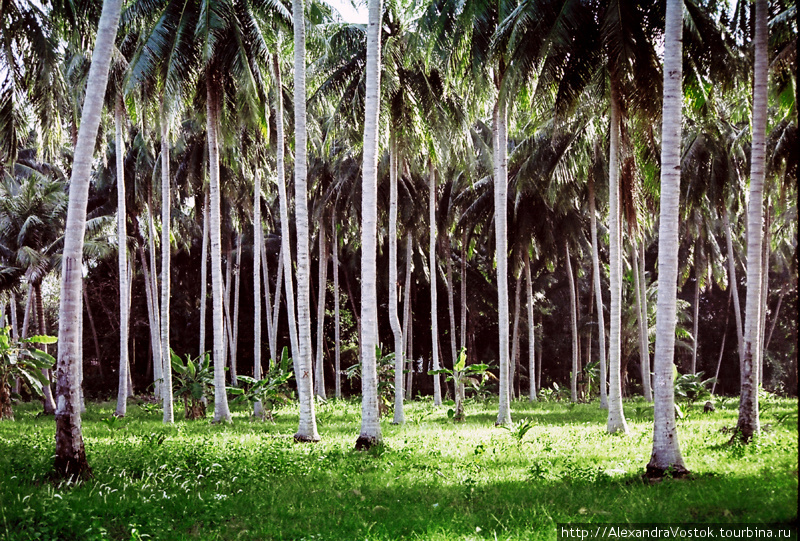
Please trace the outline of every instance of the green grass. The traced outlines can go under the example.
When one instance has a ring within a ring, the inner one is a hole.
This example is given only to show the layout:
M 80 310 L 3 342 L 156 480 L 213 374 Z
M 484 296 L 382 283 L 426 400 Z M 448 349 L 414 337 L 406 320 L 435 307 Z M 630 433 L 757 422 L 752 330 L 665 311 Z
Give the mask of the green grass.
M 252 421 L 244 411 L 235 412 L 233 426 L 217 426 L 201 421 L 161 425 L 159 410 L 131 403 L 128 417 L 112 422 L 113 403 L 90 404 L 83 426 L 87 455 L 95 477 L 78 486 L 55 485 L 48 480 L 54 452 L 54 419 L 38 417 L 38 404 L 16 406 L 17 422 L 0 422 L 0 539 L 121 539 L 261 539 L 354 540 L 555 539 L 556 522 L 686 522 L 781 523 L 796 521 L 798 497 L 797 401 L 774 399 L 762 416 L 762 424 L 771 426 L 749 446 L 727 445 L 730 435 L 723 430 L 736 424 L 736 401 L 729 401 L 708 415 L 696 407 L 679 425 L 681 448 L 692 478 L 651 484 L 641 479 L 652 447 L 652 411 L 642 402 L 625 403 L 631 431 L 628 436 L 605 435 L 605 414 L 595 404 L 513 403 L 515 422 L 532 420 L 533 426 L 519 442 L 510 431 L 494 427 L 497 403 L 467 405 L 467 422 L 453 426 L 445 411 L 423 401 L 408 404 L 406 426 L 382 425 L 385 444 L 366 453 L 353 451 L 360 423 L 360 405 L 355 402 L 333 402 L 318 406 L 318 424 L 323 440 L 317 444 L 296 444 L 291 437 L 297 426 L 296 409 L 279 409 L 275 424 Z

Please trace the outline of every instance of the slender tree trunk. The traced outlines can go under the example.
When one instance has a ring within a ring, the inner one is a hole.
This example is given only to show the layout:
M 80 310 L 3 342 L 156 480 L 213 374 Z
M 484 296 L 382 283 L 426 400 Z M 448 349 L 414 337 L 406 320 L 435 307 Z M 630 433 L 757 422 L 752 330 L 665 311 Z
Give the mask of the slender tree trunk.
M 762 256 L 762 273 L 761 296 L 760 309 L 761 319 L 759 329 L 759 338 L 758 342 L 760 350 L 759 354 L 758 377 L 757 382 L 760 387 L 764 386 L 765 340 L 767 315 L 768 301 L 769 266 L 770 250 L 770 237 L 771 215 L 769 201 L 767 201 L 762 247 L 763 251 Z
M 267 324 L 267 329 L 269 353 L 269 359 L 277 359 L 276 354 L 276 343 L 273 339 L 275 329 L 275 325 L 272 316 L 272 305 L 270 289 L 268 260 L 266 254 L 266 250 L 263 235 L 263 228 L 261 228 L 259 233 L 260 243 L 258 250 L 260 257 L 261 266 L 263 270 L 261 278 L 262 278 L 264 291 L 264 306 Z M 260 175 L 259 177 L 259 187 L 261 186 Z
M 429 256 L 430 289 L 431 305 L 431 348 L 432 370 L 439 370 L 438 331 L 437 271 L 436 250 L 436 241 L 438 237 L 436 218 L 436 182 L 435 169 L 431 160 L 429 166 L 429 235 L 430 239 Z M 440 377 L 437 373 L 433 376 L 434 388 L 434 405 L 439 406 L 442 402 L 441 382 Z
M 116 166 L 117 190 L 117 204 L 118 262 L 120 305 L 120 347 L 119 370 L 119 387 L 115 415 L 120 418 L 126 415 L 128 382 L 128 314 L 128 271 L 126 221 L 126 202 L 124 172 L 123 110 L 122 95 L 118 93 L 115 106 Z
M 537 388 L 535 380 L 535 328 L 532 281 L 530 267 L 530 255 L 526 249 L 525 256 L 525 270 L 526 278 L 528 338 L 529 346 L 528 368 L 529 382 L 529 401 L 533 402 L 537 401 Z
M 75 148 L 63 250 L 59 318 L 59 338 L 56 397 L 56 449 L 54 465 L 57 476 L 70 479 L 91 476 L 91 470 L 87 461 L 82 437 L 79 398 L 78 364 L 83 362 L 79 355 L 82 264 L 82 254 L 88 198 L 89 180 L 96 138 L 108 76 L 108 70 L 122 4 L 121 0 L 104 0 L 89 71 L 77 145 Z
M 12 337 L 16 342 L 20 338 L 19 334 L 18 319 L 17 311 L 16 294 L 12 291 L 10 294 L 10 314 Z
M 627 434 L 628 430 L 622 406 L 621 383 L 621 297 L 622 288 L 620 210 L 619 177 L 619 149 L 620 125 L 619 98 L 615 83 L 611 84 L 611 105 L 609 175 L 609 244 L 611 304 L 610 308 L 609 365 L 609 410 L 607 426 L 608 433 L 621 432 Z
M 450 328 L 449 333 L 452 365 L 455 365 L 457 361 L 457 349 L 456 336 L 457 330 L 456 326 L 454 302 L 454 291 L 452 265 L 452 245 L 449 233 L 443 238 L 443 243 L 445 248 L 446 260 L 446 285 L 448 293 L 448 308 Z
M 28 330 L 29 330 L 31 315 L 33 313 L 34 295 L 33 287 L 31 286 L 29 281 L 26 304 L 24 313 L 23 317 L 22 332 L 22 338 L 28 338 L 29 334 Z
M 679 476 L 687 473 L 680 450 L 675 422 L 673 365 L 677 303 L 678 251 L 681 147 L 682 65 L 682 3 L 678 0 L 667 0 L 665 40 L 661 174 L 661 202 L 659 222 L 658 260 L 659 284 L 657 302 L 655 365 L 653 450 L 650 461 L 646 469 L 648 477 L 661 477 L 669 470 Z
M 541 335 L 540 342 L 540 346 L 537 351 L 538 351 L 538 361 L 536 366 L 537 370 L 536 379 L 536 385 L 537 389 L 541 389 L 542 357 L 543 359 L 543 347 L 542 345 L 544 341 L 543 336 L 543 326 L 540 335 Z M 535 324 L 534 329 L 535 331 Z
M 695 283 L 694 294 L 693 317 L 693 337 L 692 348 L 691 373 L 696 375 L 697 371 L 698 331 L 699 325 L 699 312 L 700 294 L 701 290 L 700 285 L 701 281 L 702 271 L 700 267 L 702 262 L 697 262 L 697 248 L 695 251 Z
M 466 227 L 462 233 L 461 250 L 460 286 L 460 326 L 459 349 L 466 349 L 467 329 L 467 311 L 466 276 L 467 252 L 467 232 Z
M 219 96 L 217 92 L 218 84 L 216 74 L 210 73 L 206 82 L 207 102 L 207 130 L 209 165 L 209 238 L 211 249 L 213 353 L 214 371 L 214 423 L 231 422 L 231 415 L 228 404 L 225 382 L 225 360 L 222 271 L 221 264 L 221 203 L 219 165 L 219 150 L 218 135 L 220 112 Z
M 743 441 L 748 441 L 760 431 L 758 399 L 758 373 L 760 346 L 760 304 L 762 284 L 762 257 L 763 191 L 765 176 L 767 97 L 768 87 L 768 53 L 767 0 L 755 0 L 754 29 L 754 82 L 752 116 L 752 133 L 750 191 L 747 221 L 748 226 L 747 245 L 747 289 L 743 357 L 740 362 L 741 392 L 737 432 Z
M 404 364 L 403 347 L 404 341 L 400 323 L 398 308 L 397 244 L 398 180 L 398 146 L 393 131 L 390 136 L 390 193 L 388 238 L 389 250 L 389 275 L 388 280 L 389 302 L 389 320 L 393 335 L 394 341 L 395 364 L 394 371 L 394 382 L 395 390 L 393 424 L 404 424 L 405 420 L 403 404 L 404 392 L 403 388 L 404 384 L 403 372 Z
M 317 431 L 313 393 L 313 385 L 310 298 L 310 281 L 309 226 L 307 188 L 307 144 L 306 121 L 306 79 L 305 64 L 306 60 L 304 0 L 293 0 L 292 5 L 294 36 L 294 106 L 295 128 L 295 217 L 297 233 L 297 295 L 298 341 L 299 354 L 294 359 L 298 391 L 299 413 L 299 427 L 294 439 L 300 441 L 318 441 L 320 437 Z
M 104 377 L 103 363 L 100 351 L 98 335 L 96 329 L 93 314 L 91 310 L 88 295 L 85 287 L 82 283 L 81 292 L 84 305 L 85 305 L 95 348 L 95 352 L 97 357 L 100 376 L 102 380 Z M 83 362 L 83 357 L 81 357 L 81 362 Z M 23 329 L 23 337 L 24 335 L 24 327 Z M 81 343 L 82 341 L 82 333 L 81 335 Z
M 333 284 L 334 308 L 334 329 L 335 347 L 334 368 L 335 396 L 338 400 L 342 398 L 341 379 L 341 368 L 340 325 L 339 273 L 338 246 L 338 235 L 335 208 L 331 218 L 332 248 Z
M 652 392 L 650 387 L 649 368 L 649 348 L 647 334 L 647 322 L 643 319 L 644 311 L 642 310 L 643 294 L 643 290 L 641 282 L 642 278 L 639 271 L 639 260 L 635 243 L 635 239 L 631 239 L 631 262 L 635 293 L 639 342 L 640 364 L 644 398 L 648 401 L 652 401 Z
M 226 243 L 227 245 L 225 263 L 225 272 L 223 286 L 223 302 L 225 338 L 224 347 L 224 358 L 226 363 L 230 364 L 231 358 L 230 354 L 232 350 L 233 339 L 232 332 L 232 321 L 230 307 L 230 299 L 232 290 L 233 274 L 233 258 L 232 249 L 228 235 L 226 235 Z M 235 380 L 231 377 L 232 385 Z
M 163 423 L 168 424 L 174 423 L 174 418 L 172 394 L 171 354 L 169 338 L 170 320 L 169 314 L 170 304 L 170 229 L 171 215 L 168 122 L 162 97 L 160 114 L 161 128 L 161 186 L 162 208 L 161 251 L 162 258 L 161 275 L 161 346 L 164 386 L 162 390 L 163 408 Z
M 284 275 L 283 252 L 283 247 L 280 248 L 277 266 L 277 277 L 275 291 L 275 295 L 273 300 L 272 319 L 273 323 L 271 341 L 271 347 L 276 356 L 271 358 L 277 360 L 280 356 L 277 345 L 277 336 L 279 328 L 281 302 L 283 287 Z
M 238 342 L 239 320 L 239 303 L 240 295 L 241 273 L 242 233 L 237 234 L 237 246 L 236 261 L 234 269 L 234 301 L 233 318 L 231 328 L 232 328 L 231 355 L 231 377 L 232 385 L 238 386 L 238 381 L 237 377 L 238 373 Z
M 571 402 L 575 404 L 578 400 L 577 383 L 577 376 L 579 368 L 578 351 L 577 311 L 577 304 L 575 283 L 572 269 L 569 245 L 565 242 L 565 261 L 568 279 L 570 287 L 570 316 L 572 340 L 572 363 L 571 386 Z
M 47 379 L 48 383 L 43 385 L 43 399 L 44 413 L 48 415 L 54 415 L 56 410 L 56 406 L 50 385 L 51 378 L 49 369 L 42 369 L 40 373 Z M 33 287 L 35 291 L 38 328 L 39 335 L 46 335 L 47 331 L 41 291 L 41 283 L 36 283 Z M 43 351 L 47 352 L 47 345 L 43 344 L 39 346 Z
M 207 189 L 204 196 L 203 219 L 203 233 L 201 257 L 201 275 L 200 279 L 201 283 L 200 296 L 200 326 L 198 355 L 202 356 L 205 352 L 206 338 L 206 321 L 207 297 L 208 275 L 207 277 L 208 265 L 209 225 L 208 227 L 209 215 L 209 195 Z
M 648 401 L 652 401 L 652 385 L 651 366 L 649 348 L 649 327 L 646 286 L 645 259 L 646 256 L 644 238 L 640 244 L 639 271 L 639 278 L 641 302 L 640 304 L 641 318 L 643 326 L 643 332 L 641 335 L 642 346 L 641 344 L 643 354 L 642 359 L 644 363 L 644 371 L 647 375 L 644 388 L 645 392 L 645 396 Z
M 766 351 L 769 345 L 778 320 L 783 298 L 784 298 L 786 291 L 786 284 L 781 288 L 775 310 L 772 317 L 773 317 L 769 332 L 766 337 L 764 344 L 764 350 Z
M 325 386 L 323 356 L 324 344 L 324 333 L 325 303 L 327 287 L 327 274 L 328 258 L 327 245 L 323 226 L 324 221 L 320 220 L 319 225 L 319 268 L 318 281 L 319 283 L 317 307 L 317 346 L 316 351 L 315 394 L 323 400 L 327 399 Z
M 285 151 L 282 92 L 282 83 L 278 55 L 273 55 L 273 65 L 276 88 L 276 137 L 277 185 L 278 183 L 281 230 L 281 248 L 287 309 L 287 315 L 292 355 L 293 360 L 299 355 L 297 332 L 297 320 L 295 316 L 295 303 L 294 284 L 292 270 L 292 254 L 290 244 L 290 229 L 288 211 L 288 202 L 286 190 L 284 157 Z M 301 376 L 295 370 L 296 377 Z M 277 39 L 280 43 L 280 32 Z
M 728 330 L 731 302 L 732 296 L 730 293 L 728 299 L 728 304 L 726 310 L 726 318 L 724 327 L 725 329 L 723 336 L 719 355 L 711 391 L 712 398 L 714 396 L 724 352 Z
M 737 329 L 737 341 L 740 360 L 744 358 L 744 350 L 743 346 L 744 342 L 743 332 L 742 313 L 740 304 L 733 246 L 731 226 L 727 206 L 723 206 L 722 211 L 722 218 L 726 234 L 726 238 L 728 269 L 729 274 L 728 279 L 728 283 L 732 293 L 734 312 Z
M 507 147 L 506 124 L 506 108 L 502 98 L 498 98 L 493 111 L 494 192 L 494 204 L 497 284 L 498 288 L 499 354 L 500 379 L 498 416 L 495 425 L 511 425 L 511 417 L 509 375 L 510 370 L 509 345 L 508 277 L 507 260 Z
M 376 247 L 377 241 L 377 191 L 379 118 L 380 110 L 381 34 L 382 0 L 369 0 L 368 11 L 365 108 L 362 195 L 362 249 L 361 276 L 362 332 L 361 336 L 362 376 L 362 423 L 359 437 L 356 443 L 356 449 L 367 449 L 382 441 L 379 419 L 377 370 L 375 353 L 378 344 Z
M 514 315 L 512 333 L 511 362 L 509 368 L 509 392 L 511 400 L 515 398 L 515 377 L 517 373 L 519 361 L 519 325 L 521 306 L 521 297 L 522 273 L 515 279 L 515 296 Z
M 151 344 L 151 348 L 155 348 L 153 352 L 154 359 L 158 359 L 158 373 L 154 368 L 154 372 L 162 375 L 156 383 L 156 397 L 163 399 L 163 394 L 165 389 L 163 376 L 164 372 L 164 366 L 162 361 L 161 344 L 161 324 L 158 273 L 156 263 L 156 254 L 155 241 L 156 235 L 152 210 L 153 206 L 152 195 L 152 183 L 148 188 L 148 202 L 147 206 L 148 220 L 148 246 L 150 262 L 151 276 L 151 289 L 153 297 L 152 301 L 153 315 L 153 320 L 155 327 L 156 340 Z M 87 313 L 94 330 L 93 318 L 87 306 Z
M 154 382 L 154 394 L 156 398 L 161 398 L 162 368 L 160 353 L 160 337 L 156 314 L 157 310 L 154 298 L 155 294 L 152 290 L 147 260 L 143 247 L 139 247 L 139 251 L 142 264 L 148 313 L 148 319 L 150 335 Z
M 263 245 L 263 231 L 261 219 L 261 183 L 259 170 L 256 166 L 254 170 L 253 197 L 253 229 L 254 233 L 253 250 L 253 291 L 254 313 L 254 361 L 253 378 L 258 381 L 262 378 L 261 350 L 262 334 L 261 314 L 262 310 L 261 301 L 261 249 Z M 264 411 L 262 402 L 257 400 L 254 404 L 254 418 L 264 419 Z M 265 287 L 267 299 L 266 304 L 269 308 L 268 291 Z
M 410 400 L 413 398 L 411 394 L 413 379 L 414 365 L 413 352 L 412 348 L 413 344 L 412 335 L 413 327 L 411 307 L 412 265 L 412 257 L 413 239 L 410 231 L 406 233 L 406 267 L 405 271 L 404 304 L 404 318 L 402 331 L 404 338 L 404 358 L 406 359 L 408 370 L 406 378 L 405 391 L 405 399 Z

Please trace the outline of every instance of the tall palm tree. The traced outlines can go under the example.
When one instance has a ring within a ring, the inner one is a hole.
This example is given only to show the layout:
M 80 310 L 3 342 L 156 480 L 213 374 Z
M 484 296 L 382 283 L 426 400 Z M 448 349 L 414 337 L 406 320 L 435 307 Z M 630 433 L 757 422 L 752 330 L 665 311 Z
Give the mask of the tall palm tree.
M 669 470 L 675 475 L 684 475 L 688 473 L 681 454 L 677 434 L 674 404 L 674 363 L 678 261 L 678 212 L 680 193 L 680 182 L 681 108 L 683 99 L 682 86 L 682 23 L 683 3 L 679 0 L 668 0 L 665 34 L 661 171 L 661 193 L 659 225 L 659 281 L 656 322 L 656 342 L 654 362 L 655 383 L 654 388 L 654 416 L 653 449 L 650 461 L 647 466 L 647 476 L 661 477 Z
M 126 213 L 124 163 L 124 142 L 123 135 L 124 109 L 122 99 L 122 95 L 118 93 L 115 100 L 114 118 L 116 149 L 115 147 L 117 178 L 117 224 L 118 246 L 118 265 L 120 296 L 120 343 L 119 386 L 115 416 L 124 417 L 126 413 L 128 390 L 129 363 L 128 354 L 128 324 L 129 314 L 127 242 L 126 223 Z
M 760 348 L 759 342 L 761 319 L 760 310 L 762 291 L 762 272 L 763 191 L 765 176 L 768 79 L 768 4 L 766 0 L 755 0 L 754 27 L 754 66 L 752 118 L 752 144 L 751 151 L 750 192 L 747 216 L 747 295 L 746 299 L 743 356 L 740 361 L 741 393 L 737 431 L 742 440 L 748 441 L 760 431 L 758 404 L 758 372 Z
M 377 284 L 377 180 L 380 103 L 382 1 L 378 0 L 369 0 L 368 11 L 364 137 L 362 197 L 361 320 L 362 422 L 359 436 L 356 442 L 356 449 L 368 449 L 382 440 L 379 418 L 376 355 L 378 343 Z
M 121 10 L 121 0 L 104 0 L 102 14 L 99 22 L 87 85 L 78 138 L 78 144 L 75 149 L 62 264 L 62 279 L 59 314 L 59 349 L 57 369 L 56 404 L 56 451 L 54 465 L 57 475 L 67 478 L 91 476 L 91 469 L 86 459 L 81 427 L 77 365 L 81 360 L 78 355 L 80 338 L 78 334 L 81 305 L 82 252 L 90 173 L 94 148 L 108 76 L 109 67 Z

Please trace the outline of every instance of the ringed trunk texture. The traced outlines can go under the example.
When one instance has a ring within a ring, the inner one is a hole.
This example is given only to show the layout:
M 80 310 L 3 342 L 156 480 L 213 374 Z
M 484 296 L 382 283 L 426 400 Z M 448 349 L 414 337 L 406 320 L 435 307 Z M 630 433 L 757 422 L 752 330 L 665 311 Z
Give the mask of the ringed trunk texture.
M 162 391 L 163 409 L 163 423 L 168 424 L 174 423 L 174 418 L 172 388 L 172 376 L 169 335 L 170 321 L 169 315 L 170 303 L 170 231 L 171 211 L 169 167 L 169 152 L 167 118 L 162 97 L 160 114 L 161 128 L 161 180 L 162 214 L 161 249 L 162 258 L 161 275 L 161 350 L 164 384 Z
M 206 308 L 207 310 L 208 262 L 209 228 L 208 224 L 209 218 L 209 196 L 208 191 L 205 191 L 204 199 L 203 218 L 203 235 L 201 257 L 201 269 L 200 312 L 200 321 L 199 344 L 198 355 L 203 355 L 205 351 L 206 341 Z
M 380 99 L 381 18 L 382 14 L 382 0 L 369 0 L 368 9 L 366 83 L 364 138 L 362 200 L 361 324 L 362 394 L 362 422 L 359 436 L 356 442 L 356 449 L 367 449 L 382 442 L 378 403 L 378 385 L 376 363 L 376 347 L 378 343 L 377 300 L 377 271 L 376 267 L 377 243 L 377 182 Z
M 262 308 L 261 303 L 261 248 L 263 244 L 263 231 L 261 221 L 261 184 L 259 171 L 257 167 L 254 171 L 253 196 L 253 225 L 254 231 L 253 264 L 254 340 L 254 365 L 253 378 L 258 381 L 262 378 L 261 353 L 262 330 L 261 317 Z M 254 403 L 254 417 L 264 419 L 264 410 L 261 400 Z M 269 300 L 266 305 L 269 306 Z
M 319 237 L 319 266 L 318 283 L 319 287 L 318 291 L 317 322 L 317 340 L 315 372 L 315 395 L 324 400 L 327 399 L 325 387 L 324 368 L 324 334 L 325 302 L 327 287 L 327 262 L 328 258 L 327 245 L 323 226 L 324 222 L 320 220 Z
M 403 405 L 403 370 L 404 366 L 403 345 L 403 335 L 400 324 L 398 309 L 398 299 L 397 290 L 398 286 L 397 267 L 397 222 L 398 202 L 397 177 L 398 173 L 397 158 L 397 143 L 393 134 L 390 138 L 390 193 L 389 216 L 389 278 L 388 282 L 389 298 L 389 318 L 394 340 L 395 366 L 394 371 L 394 380 L 395 390 L 393 424 L 403 424 L 405 421 Z
M 91 469 L 86 459 L 81 429 L 78 366 L 82 361 L 79 353 L 81 300 L 82 256 L 90 175 L 94 148 L 108 76 L 108 71 L 121 9 L 122 0 L 104 0 L 88 77 L 77 145 L 75 149 L 63 250 L 59 319 L 59 344 L 56 385 L 56 451 L 54 463 L 55 472 L 59 477 L 71 479 L 91 476 Z
M 674 403 L 674 349 L 677 305 L 678 251 L 681 147 L 682 65 L 682 2 L 678 0 L 667 0 L 665 43 L 661 172 L 661 194 L 658 255 L 659 282 L 656 323 L 654 409 L 653 450 L 646 471 L 646 476 L 659 478 L 669 471 L 674 475 L 681 476 L 688 474 L 681 455 L 676 427 Z
M 118 271 L 119 275 L 120 311 L 120 338 L 119 379 L 117 403 L 115 413 L 116 417 L 124 417 L 126 413 L 128 389 L 128 319 L 129 315 L 127 246 L 126 223 L 126 205 L 124 171 L 123 108 L 122 97 L 119 93 L 116 99 L 115 112 L 116 162 L 117 194 Z

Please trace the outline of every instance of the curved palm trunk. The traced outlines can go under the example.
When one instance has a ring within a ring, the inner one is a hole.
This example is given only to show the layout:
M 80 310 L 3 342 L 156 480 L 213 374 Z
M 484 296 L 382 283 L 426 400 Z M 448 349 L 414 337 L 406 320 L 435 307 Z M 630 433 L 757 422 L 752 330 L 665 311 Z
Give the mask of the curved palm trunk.
M 262 378 L 261 355 L 262 328 L 261 321 L 261 260 L 260 256 L 263 243 L 263 232 L 261 220 L 261 183 L 259 170 L 255 167 L 254 174 L 253 197 L 253 225 L 254 231 L 253 264 L 254 339 L 254 363 L 253 378 L 258 381 Z M 254 403 L 254 417 L 259 418 L 264 418 L 264 409 L 260 400 Z M 269 306 L 269 300 L 266 305 Z
M 221 258 L 221 238 L 219 158 L 218 131 L 220 113 L 216 83 L 214 74 L 209 74 L 206 85 L 207 99 L 207 122 L 209 170 L 209 235 L 211 251 L 212 298 L 213 361 L 214 365 L 214 423 L 231 422 L 231 415 L 228 404 L 225 383 L 225 347 L 223 309 L 223 292 Z
M 341 381 L 341 370 L 340 355 L 341 351 L 340 344 L 340 314 L 338 252 L 338 245 L 336 215 L 335 210 L 332 214 L 332 255 L 333 277 L 334 313 L 334 327 L 335 349 L 334 366 L 335 392 L 335 396 L 338 400 L 342 398 Z
M 142 269 L 144 277 L 150 336 L 154 383 L 154 395 L 156 399 L 161 398 L 162 365 L 160 361 L 160 347 L 156 345 L 160 343 L 158 320 L 155 314 L 157 310 L 154 305 L 154 293 L 151 286 L 150 270 L 149 270 L 144 248 L 140 245 L 139 250 L 140 258 L 142 262 Z
M 297 321 L 295 315 L 295 302 L 294 285 L 292 273 L 292 259 L 290 243 L 290 231 L 285 176 L 285 148 L 283 116 L 282 83 L 278 55 L 273 55 L 273 66 L 276 89 L 276 142 L 277 182 L 278 186 L 281 230 L 281 241 L 282 267 L 286 297 L 287 311 L 291 350 L 293 359 L 299 355 L 297 332 Z M 280 43 L 280 32 L 277 39 Z M 295 367 L 295 375 L 298 376 Z
M 754 79 L 752 118 L 752 139 L 750 193 L 748 210 L 747 261 L 747 288 L 745 322 L 743 356 L 740 362 L 741 395 L 737 431 L 744 441 L 748 441 L 760 431 L 758 403 L 758 373 L 760 346 L 760 306 L 762 283 L 762 250 L 763 190 L 765 175 L 767 97 L 768 85 L 768 55 L 767 0 L 755 0 Z
M 163 393 L 166 388 L 164 385 L 163 375 L 164 365 L 162 361 L 161 344 L 160 303 L 158 292 L 159 292 L 158 275 L 156 263 L 156 255 L 155 240 L 156 236 L 153 216 L 152 213 L 152 184 L 148 189 L 148 202 L 147 206 L 148 220 L 148 246 L 150 262 L 151 276 L 152 306 L 152 315 L 154 327 L 151 331 L 151 335 L 154 339 L 151 345 L 155 368 L 156 363 L 159 367 L 154 369 L 154 375 L 159 374 L 155 382 L 155 394 L 157 398 L 163 398 Z M 94 333 L 94 327 L 93 318 L 87 306 L 87 313 Z
M 63 251 L 59 317 L 59 345 L 57 369 L 56 403 L 56 451 L 54 465 L 57 476 L 68 478 L 85 477 L 92 474 L 86 459 L 81 429 L 79 398 L 78 364 L 83 361 L 79 355 L 79 325 L 81 305 L 82 254 L 88 198 L 89 180 L 95 143 L 108 76 L 108 70 L 122 4 L 121 0 L 104 0 L 88 77 L 77 145 L 75 149 Z
M 328 257 L 326 240 L 322 221 L 320 221 L 319 234 L 319 258 L 317 324 L 317 343 L 315 371 L 315 395 L 324 400 L 327 399 L 325 387 L 323 356 L 324 348 L 324 334 L 325 302 L 327 287 L 327 263 Z
M 116 97 L 115 114 L 116 158 L 117 186 L 117 201 L 118 205 L 117 218 L 118 246 L 118 262 L 120 301 L 120 347 L 119 370 L 119 386 L 115 416 L 124 417 L 126 413 L 128 389 L 128 319 L 129 315 L 127 246 L 126 223 L 126 208 L 124 170 L 123 109 L 121 93 Z
M 578 354 L 577 310 L 576 291 L 574 278 L 571 263 L 569 245 L 565 243 L 565 260 L 570 292 L 570 315 L 572 342 L 572 364 L 571 387 L 571 402 L 578 402 L 577 381 L 577 377 L 579 365 Z
M 607 385 L 607 367 L 604 312 L 604 307 L 602 295 L 602 286 L 600 276 L 599 253 L 597 237 L 597 231 L 594 184 L 593 175 L 590 174 L 588 180 L 590 215 L 591 242 L 592 246 L 593 278 L 595 297 L 597 306 L 598 338 L 599 349 L 600 407 L 603 409 L 608 409 Z
M 639 270 L 639 259 L 635 245 L 631 245 L 631 260 L 634 283 L 639 341 L 640 364 L 644 398 L 648 401 L 652 401 L 652 394 L 650 386 L 649 369 L 649 348 L 647 336 L 647 322 L 643 318 L 644 312 L 642 304 L 644 302 L 643 293 L 642 280 Z
M 388 279 L 389 301 L 389 320 L 393 335 L 395 360 L 394 379 L 395 390 L 393 424 L 403 424 L 405 420 L 403 405 L 403 369 L 404 365 L 403 348 L 403 335 L 400 324 L 398 309 L 398 300 L 397 289 L 398 285 L 397 268 L 397 217 L 398 207 L 397 178 L 398 174 L 397 157 L 397 144 L 393 133 L 390 138 L 390 193 L 388 238 L 389 242 L 389 275 Z
M 530 267 L 530 256 L 526 249 L 525 256 L 525 265 L 526 283 L 528 336 L 529 348 L 528 366 L 529 384 L 529 401 L 533 402 L 537 400 L 537 393 L 535 379 L 535 334 L 534 313 L 533 298 L 532 281 Z
M 739 297 L 737 275 L 736 270 L 731 227 L 727 206 L 723 206 L 722 211 L 722 217 L 726 235 L 726 240 L 728 268 L 728 282 L 731 292 L 733 301 L 735 320 L 737 328 L 737 342 L 740 360 L 744 358 L 744 344 L 742 315 Z
M 310 294 L 309 227 L 307 191 L 307 138 L 306 127 L 305 20 L 303 0 L 293 0 L 292 5 L 294 36 L 294 103 L 295 125 L 295 200 L 297 239 L 297 296 L 298 342 L 299 355 L 294 358 L 298 391 L 299 413 L 299 427 L 294 439 L 301 441 L 318 441 L 320 437 L 317 431 L 313 393 L 312 352 L 311 331 Z
M 203 214 L 203 235 L 201 255 L 201 275 L 200 279 L 201 283 L 200 298 L 200 321 L 199 344 L 198 355 L 202 355 L 205 353 L 206 337 L 206 311 L 207 307 L 208 265 L 209 228 L 208 224 L 209 218 L 209 198 L 208 191 L 205 191 Z
M 260 246 L 257 248 L 260 255 L 260 261 L 263 271 L 261 275 L 264 291 L 264 305 L 266 314 L 269 355 L 269 359 L 276 359 L 276 344 L 273 340 L 274 332 L 274 327 L 271 308 L 271 298 L 269 278 L 269 269 L 264 240 L 263 235 L 263 226 L 259 232 L 260 240 Z M 261 186 L 260 175 L 258 185 Z
M 624 416 L 621 393 L 621 375 L 620 370 L 621 358 L 621 254 L 620 201 L 618 180 L 619 176 L 619 142 L 620 120 L 618 96 L 616 88 L 612 83 L 611 93 L 609 180 L 609 243 L 611 304 L 610 309 L 609 362 L 609 410 L 607 426 L 608 433 L 629 432 Z
M 440 369 L 438 345 L 438 316 L 437 283 L 436 240 L 438 235 L 436 224 L 436 184 L 435 169 L 431 161 L 429 167 L 430 171 L 429 180 L 429 235 L 430 239 L 429 256 L 430 289 L 431 305 L 431 333 L 432 345 L 431 349 L 432 367 L 434 371 Z M 442 404 L 441 382 L 440 377 L 437 373 L 433 376 L 434 388 L 434 405 L 438 406 Z
M 667 0 L 665 39 L 661 174 L 661 201 L 660 205 L 658 262 L 659 278 L 656 324 L 654 407 L 653 449 L 650 461 L 647 466 L 647 476 L 660 477 L 669 469 L 673 475 L 686 475 L 687 471 L 681 455 L 675 423 L 673 365 L 677 305 L 676 300 L 678 271 L 680 170 L 681 158 L 682 52 L 681 36 L 682 30 L 682 2 L 678 0 Z
M 382 440 L 379 418 L 376 358 L 376 347 L 378 343 L 377 302 L 377 271 L 376 267 L 377 237 L 377 181 L 380 93 L 381 23 L 382 9 L 381 0 L 369 0 L 368 9 L 366 83 L 364 134 L 362 199 L 361 323 L 362 393 L 362 422 L 359 436 L 356 442 L 356 449 L 368 449 Z
M 168 424 L 174 422 L 172 391 L 171 356 L 169 338 L 170 317 L 169 319 L 170 297 L 170 228 L 171 214 L 169 156 L 168 134 L 167 119 L 162 98 L 160 115 L 161 125 L 161 186 L 162 208 L 161 251 L 162 258 L 161 277 L 161 349 L 164 385 L 162 390 L 163 410 L 163 422 Z

